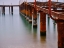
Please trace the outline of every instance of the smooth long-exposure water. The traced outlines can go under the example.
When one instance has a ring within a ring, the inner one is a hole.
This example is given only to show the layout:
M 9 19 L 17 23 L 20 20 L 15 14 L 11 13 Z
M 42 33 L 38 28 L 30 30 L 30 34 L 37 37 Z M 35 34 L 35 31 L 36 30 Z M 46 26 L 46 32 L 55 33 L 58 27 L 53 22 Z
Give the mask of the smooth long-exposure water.
M 14 7 L 14 10 L 13 15 L 9 14 L 9 9 L 7 8 L 6 7 L 5 14 L 6 15 L 2 15 L 1 13 L 1 9 L 0 12 L 0 48 L 57 48 L 57 25 L 53 23 L 55 22 L 47 16 L 49 15 L 46 16 L 46 36 L 40 36 L 40 26 L 38 25 L 40 25 L 39 21 L 40 23 L 40 16 L 37 16 L 37 28 L 34 28 L 33 25 L 28 22 L 23 16 L 24 15 L 20 15 L 19 12 L 19 8 L 18 7 Z

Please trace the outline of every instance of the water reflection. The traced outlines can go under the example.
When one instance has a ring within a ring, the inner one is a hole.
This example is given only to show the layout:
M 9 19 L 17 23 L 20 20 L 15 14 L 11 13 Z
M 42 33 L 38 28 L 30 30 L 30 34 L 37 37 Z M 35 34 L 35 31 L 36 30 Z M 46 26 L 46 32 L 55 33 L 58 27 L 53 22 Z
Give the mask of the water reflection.
M 50 24 L 49 25 L 50 22 L 50 18 L 48 14 L 46 14 L 46 16 L 48 27 Z
M 6 16 L 1 15 L 0 18 L 0 48 L 57 48 L 57 30 L 56 26 L 58 26 L 52 23 L 55 22 L 51 19 L 47 17 L 46 18 L 46 29 L 47 27 L 46 32 L 46 36 L 40 36 L 40 13 L 37 17 L 37 28 L 35 28 L 33 27 L 33 23 L 31 24 L 26 20 L 22 14 L 20 16 L 18 12 L 20 11 L 17 9 L 15 10 L 14 8 L 14 12 L 13 15 L 9 14 L 8 10 L 9 11 L 7 8 L 5 15 Z
M 47 37 L 46 35 L 47 47 L 50 48 L 57 48 L 57 38 L 58 40 L 57 35 L 57 31 L 54 29 L 56 29 L 56 25 L 54 23 L 54 19 L 53 21 L 50 17 L 50 22 L 48 27 L 47 25 Z M 48 28 L 49 28 L 49 29 L 48 30 Z
M 46 14 L 46 29 L 49 33 L 50 31 L 50 26 L 49 28 L 50 24 L 50 18 L 48 14 Z M 47 34 L 47 33 L 46 32 L 46 34 Z
M 55 32 L 56 30 L 56 22 L 54 20 L 53 24 L 53 28 Z
M 2 8 L 0 6 L 0 17 L 2 13 Z

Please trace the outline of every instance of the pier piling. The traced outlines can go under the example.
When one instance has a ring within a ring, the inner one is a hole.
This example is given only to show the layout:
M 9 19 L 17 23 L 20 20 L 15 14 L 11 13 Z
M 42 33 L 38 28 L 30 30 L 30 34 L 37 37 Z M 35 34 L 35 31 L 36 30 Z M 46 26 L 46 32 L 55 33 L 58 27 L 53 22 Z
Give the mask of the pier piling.
M 32 8 L 30 6 L 30 15 L 29 19 L 30 17 L 29 22 L 32 23 Z
M 11 6 L 11 14 L 13 14 L 13 6 Z
M 57 22 L 58 34 L 58 48 L 64 48 L 64 22 Z
M 42 11 L 40 11 L 40 35 L 46 35 L 46 13 L 45 13 Z
M 5 14 L 5 6 L 3 6 L 2 9 L 2 14 Z
M 57 8 L 53 8 L 53 10 L 57 10 Z
M 37 10 L 34 8 L 32 8 L 33 12 L 32 10 L 33 14 L 33 26 L 36 27 L 37 27 Z

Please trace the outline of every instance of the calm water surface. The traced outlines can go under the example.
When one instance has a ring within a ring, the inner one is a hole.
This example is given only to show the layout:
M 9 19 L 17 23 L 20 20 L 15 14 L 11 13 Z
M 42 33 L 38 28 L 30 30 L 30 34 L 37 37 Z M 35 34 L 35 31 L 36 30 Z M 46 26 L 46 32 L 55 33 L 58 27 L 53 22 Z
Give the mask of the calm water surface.
M 14 8 L 14 12 L 13 15 L 9 14 L 9 10 L 7 7 L 6 10 L 5 15 L 2 15 L 1 13 L 1 9 L 0 12 L 0 48 L 57 48 L 57 25 L 53 23 L 55 22 L 47 16 L 49 15 L 46 16 L 46 29 L 47 33 L 46 31 L 46 36 L 40 36 L 40 28 L 39 30 L 40 26 L 39 27 L 40 23 L 39 25 L 40 20 L 40 16 L 37 16 L 37 28 L 34 28 L 33 25 L 28 22 L 24 17 L 22 17 L 24 16 L 19 14 L 19 10 L 17 6 L 17 8 Z

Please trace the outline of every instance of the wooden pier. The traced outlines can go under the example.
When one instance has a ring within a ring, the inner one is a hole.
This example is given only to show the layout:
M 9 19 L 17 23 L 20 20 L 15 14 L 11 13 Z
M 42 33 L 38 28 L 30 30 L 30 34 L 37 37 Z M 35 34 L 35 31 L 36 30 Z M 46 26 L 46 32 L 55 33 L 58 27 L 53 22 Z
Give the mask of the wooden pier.
M 51 19 L 55 20 L 57 24 L 58 38 L 58 48 L 64 48 L 64 3 L 58 2 L 51 2 L 53 1 L 49 2 L 40 2 L 36 1 L 36 5 L 35 2 L 23 2 L 20 7 L 20 12 L 26 16 L 24 17 L 27 17 L 31 19 L 32 19 L 32 15 L 33 17 L 34 23 L 36 23 L 36 24 L 37 27 L 37 22 L 36 22 L 37 18 L 37 13 L 41 14 L 40 15 L 40 34 L 42 35 L 46 35 L 46 14 L 48 14 Z M 50 4 L 49 5 L 49 3 L 50 3 Z M 49 6 L 50 5 L 52 6 Z M 50 9 L 50 10 L 49 11 L 49 9 Z M 35 26 L 35 25 L 34 25 L 34 26 Z
M 9 14 L 10 12 L 10 7 L 11 9 L 11 14 L 13 14 L 13 7 L 19 7 L 20 9 L 20 5 L 0 5 L 1 8 L 2 6 L 2 14 L 5 14 L 5 7 L 9 7 Z
M 10 12 L 10 6 L 11 8 L 11 14 L 13 14 L 13 7 L 19 7 L 19 12 L 25 15 L 24 17 L 31 23 L 32 21 L 32 16 L 33 18 L 33 26 L 36 27 L 37 27 L 37 16 L 39 13 L 40 17 L 40 35 L 46 35 L 46 14 L 48 14 L 50 18 L 54 20 L 57 24 L 58 38 L 58 48 L 64 48 L 64 3 L 58 2 L 52 2 L 54 1 L 48 2 L 40 2 L 37 1 L 33 2 L 23 2 L 22 4 L 18 5 L 0 5 L 1 8 L 2 6 L 2 13 L 5 14 L 5 7 L 9 7 L 9 14 Z

